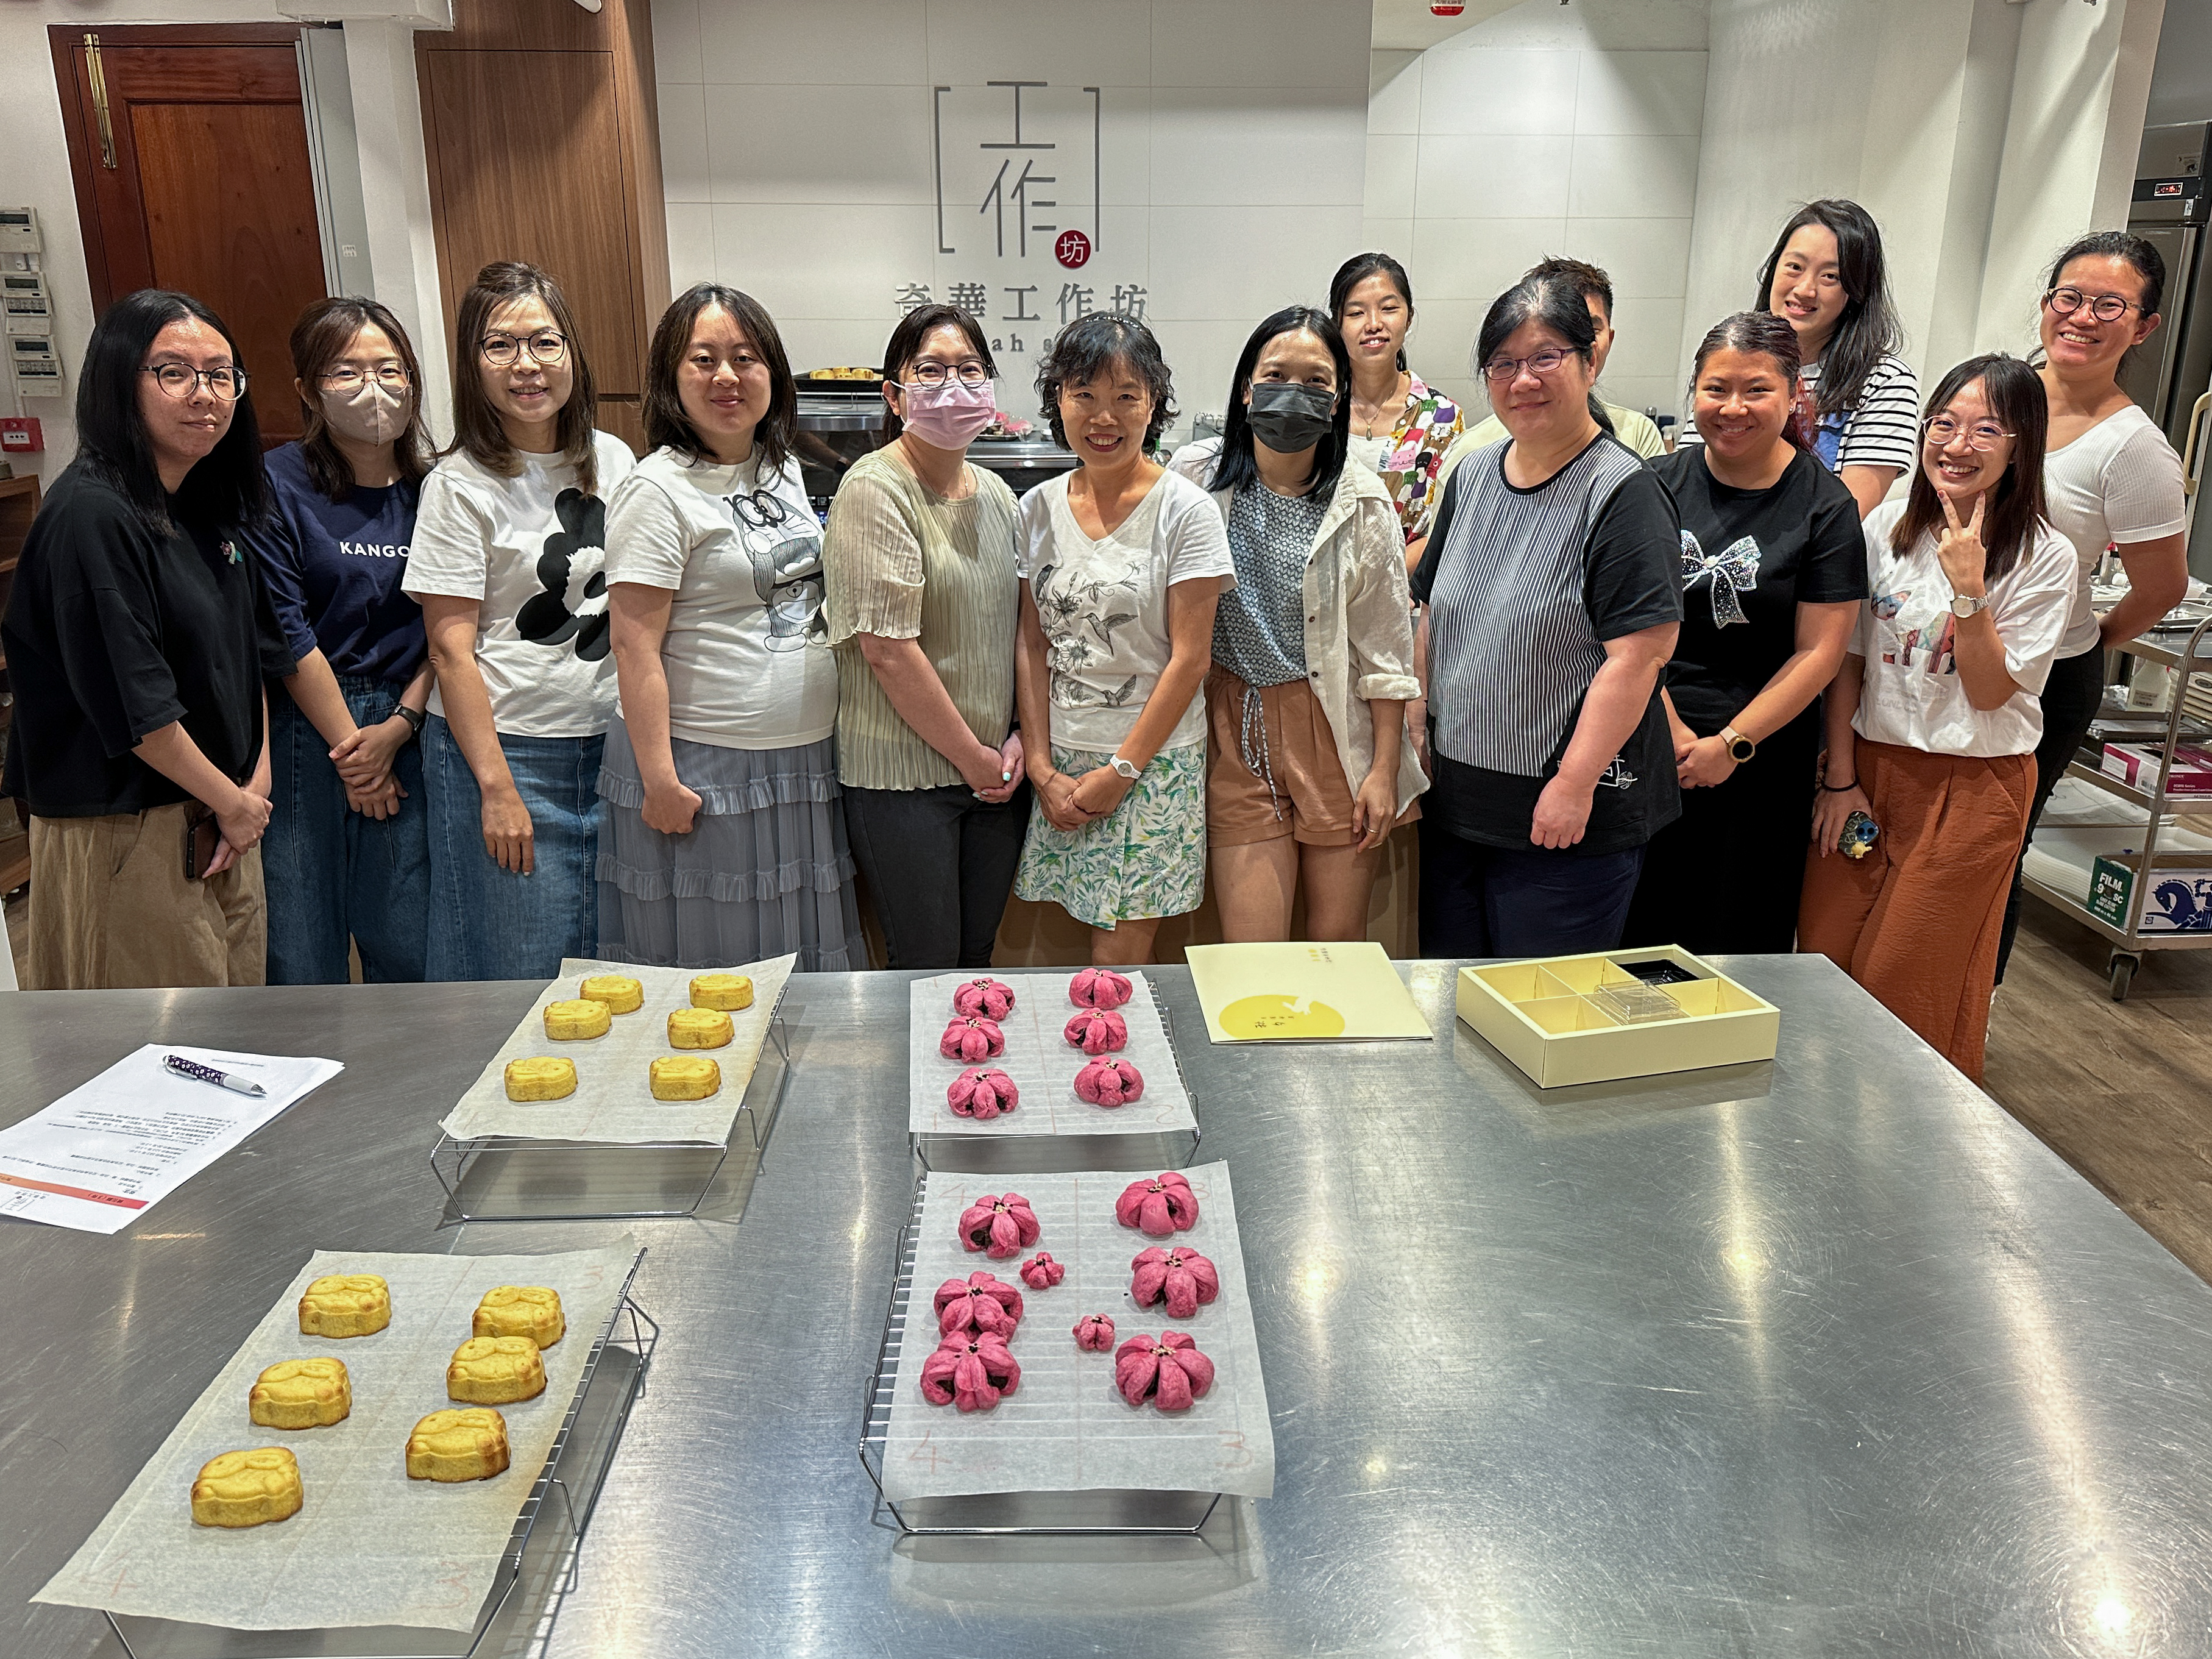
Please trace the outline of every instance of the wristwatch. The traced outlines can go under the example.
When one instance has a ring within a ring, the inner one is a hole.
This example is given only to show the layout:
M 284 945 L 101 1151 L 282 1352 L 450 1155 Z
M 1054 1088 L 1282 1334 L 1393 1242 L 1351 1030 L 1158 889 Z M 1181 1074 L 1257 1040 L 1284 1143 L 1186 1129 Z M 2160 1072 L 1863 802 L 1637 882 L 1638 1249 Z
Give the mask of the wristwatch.
M 1753 741 L 1736 732 L 1731 726 L 1723 727 L 1719 734 L 1733 761 L 1739 764 L 1748 762 L 1755 756 L 1757 745 Z
M 1116 774 L 1127 781 L 1134 781 L 1139 778 L 1141 769 L 1115 752 L 1109 758 L 1109 763 Z
M 427 714 L 415 710 L 403 703 L 394 711 L 409 724 L 412 738 L 419 739 L 427 722 Z
M 1970 617 L 1987 609 L 1990 604 L 1987 595 L 1971 597 L 1954 595 L 1950 605 L 1952 615 L 1962 619 Z

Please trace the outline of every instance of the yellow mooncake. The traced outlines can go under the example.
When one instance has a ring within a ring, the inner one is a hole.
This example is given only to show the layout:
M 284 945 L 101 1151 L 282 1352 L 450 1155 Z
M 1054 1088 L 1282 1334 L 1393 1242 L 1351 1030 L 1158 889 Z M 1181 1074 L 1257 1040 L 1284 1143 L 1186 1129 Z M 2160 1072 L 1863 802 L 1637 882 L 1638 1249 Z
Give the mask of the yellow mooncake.
M 563 1057 L 532 1057 L 508 1061 L 503 1071 L 507 1097 L 514 1102 L 544 1102 L 564 1098 L 574 1092 L 578 1080 L 574 1061 Z
M 447 1370 L 448 1398 L 477 1405 L 501 1405 L 532 1398 L 545 1391 L 546 1377 L 538 1344 L 528 1336 L 473 1336 L 457 1347 Z
M 340 1339 L 371 1334 L 386 1328 L 392 1316 L 387 1282 L 381 1276 L 363 1273 L 321 1276 L 312 1283 L 297 1304 L 301 1334 Z
M 655 1099 L 665 1101 L 692 1101 L 706 1099 L 718 1092 L 722 1082 L 719 1064 L 711 1059 L 690 1056 L 671 1056 L 653 1060 L 649 1067 L 651 1092 Z
M 303 1488 L 295 1458 L 290 1450 L 276 1446 L 222 1453 L 203 1466 L 191 1488 L 191 1512 L 195 1525 L 222 1528 L 246 1528 L 283 1520 L 298 1512 L 303 1505 Z
M 694 1007 L 674 1011 L 668 1017 L 667 1031 L 670 1046 L 684 1049 L 715 1048 L 731 1044 L 734 1035 L 733 1024 L 727 1013 L 719 1010 Z
M 543 1018 L 548 1037 L 554 1040 L 583 1040 L 604 1036 L 611 1027 L 611 1015 L 605 1002 L 581 999 L 556 1001 L 547 1006 Z
M 472 1317 L 472 1334 L 477 1336 L 526 1336 L 542 1349 L 559 1343 L 565 1332 L 564 1314 L 558 1292 L 545 1286 L 499 1285 L 485 1292 Z
M 343 1362 L 332 1357 L 315 1357 L 283 1361 L 264 1369 L 249 1391 L 249 1419 L 257 1425 L 291 1430 L 331 1425 L 348 1418 L 350 1409 L 349 1376 Z
M 738 1011 L 751 1007 L 755 996 L 751 980 L 745 975 L 724 973 L 711 973 L 693 977 L 690 984 L 690 1000 L 694 1007 L 725 1011 Z
M 643 988 L 637 979 L 627 975 L 606 975 L 586 977 L 581 982 L 579 994 L 581 1000 L 598 1001 L 605 1005 L 611 1014 L 623 1014 L 639 1010 L 643 1001 Z
M 418 1421 L 408 1440 L 405 1451 L 406 1473 L 410 1479 L 457 1482 L 489 1478 L 507 1470 L 511 1458 L 504 1418 L 496 1410 L 483 1407 L 437 1410 Z

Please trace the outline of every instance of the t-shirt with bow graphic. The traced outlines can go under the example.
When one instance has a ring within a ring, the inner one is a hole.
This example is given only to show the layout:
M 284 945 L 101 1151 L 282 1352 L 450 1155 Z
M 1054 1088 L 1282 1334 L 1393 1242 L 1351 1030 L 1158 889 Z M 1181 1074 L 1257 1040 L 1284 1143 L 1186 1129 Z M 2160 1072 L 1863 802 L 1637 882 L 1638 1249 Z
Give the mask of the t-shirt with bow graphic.
M 575 738 L 602 735 L 614 714 L 617 698 L 605 581 L 605 498 L 636 464 L 622 439 L 596 431 L 597 495 L 586 495 L 575 488 L 575 468 L 560 455 L 518 454 L 521 471 L 507 478 L 482 465 L 463 448 L 447 456 L 423 482 L 404 592 L 480 600 L 476 655 L 498 732 L 520 737 Z M 429 711 L 444 715 L 441 693 L 433 688 Z
M 1678 714 L 1699 736 L 1712 736 L 1731 722 L 1795 653 L 1797 605 L 1853 602 L 1866 597 L 1865 557 L 1856 501 L 1838 478 L 1809 453 L 1800 452 L 1772 486 L 1760 490 L 1736 489 L 1713 477 L 1702 445 L 1647 460 L 1676 502 L 1683 526 L 1684 618 L 1665 683 Z M 1817 741 L 1818 700 L 1784 730 L 1794 740 Z

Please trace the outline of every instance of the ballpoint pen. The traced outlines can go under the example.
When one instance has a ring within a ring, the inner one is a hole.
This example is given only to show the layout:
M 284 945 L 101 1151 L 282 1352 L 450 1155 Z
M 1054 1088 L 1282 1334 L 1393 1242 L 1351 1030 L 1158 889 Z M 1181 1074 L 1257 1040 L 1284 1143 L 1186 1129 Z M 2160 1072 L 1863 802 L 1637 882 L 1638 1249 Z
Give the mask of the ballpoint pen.
M 259 1084 L 232 1075 L 176 1054 L 164 1055 L 161 1064 L 166 1070 L 175 1075 L 222 1087 L 248 1096 L 265 1097 L 266 1090 Z

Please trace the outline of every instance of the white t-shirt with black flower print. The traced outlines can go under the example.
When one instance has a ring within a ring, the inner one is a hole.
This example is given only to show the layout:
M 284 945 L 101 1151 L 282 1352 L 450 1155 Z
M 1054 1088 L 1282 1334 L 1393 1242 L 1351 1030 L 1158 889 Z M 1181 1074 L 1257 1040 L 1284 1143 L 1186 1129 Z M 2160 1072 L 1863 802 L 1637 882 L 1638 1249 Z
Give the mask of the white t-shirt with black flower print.
M 824 592 L 821 532 L 794 457 L 775 470 L 759 458 L 731 466 L 689 460 L 665 447 L 647 457 L 611 495 L 608 509 L 606 580 L 672 591 L 672 599 L 662 651 L 672 737 L 726 748 L 769 750 L 819 743 L 836 729 L 839 675 L 822 616 Z
M 1079 525 L 1066 502 L 1070 473 L 1048 480 L 1023 498 L 1019 519 L 1021 574 L 1029 583 L 1049 648 L 1052 739 L 1056 744 L 1096 753 L 1111 753 L 1131 732 L 1172 654 L 1168 591 L 1176 583 L 1203 577 L 1222 577 L 1221 591 L 1235 586 L 1235 567 L 1220 510 L 1205 489 L 1187 477 L 1169 471 L 1111 534 L 1094 540 Z M 1194 695 L 1162 749 L 1203 742 L 1206 730 L 1203 697 Z
M 575 488 L 575 468 L 558 455 L 521 454 L 521 473 L 507 478 L 483 468 L 463 449 L 447 456 L 423 481 L 404 592 L 480 600 L 476 654 L 498 732 L 518 737 L 588 737 L 604 734 L 615 712 L 617 696 L 605 581 L 605 497 L 636 464 L 621 439 L 600 431 L 595 436 L 599 495 L 586 496 Z M 441 694 L 433 687 L 430 712 L 444 714 Z

